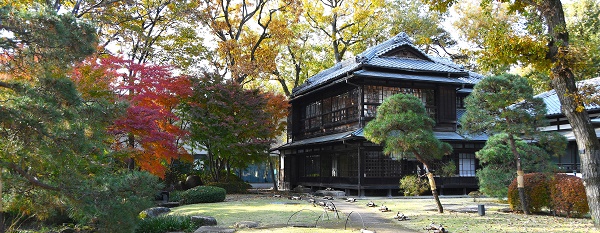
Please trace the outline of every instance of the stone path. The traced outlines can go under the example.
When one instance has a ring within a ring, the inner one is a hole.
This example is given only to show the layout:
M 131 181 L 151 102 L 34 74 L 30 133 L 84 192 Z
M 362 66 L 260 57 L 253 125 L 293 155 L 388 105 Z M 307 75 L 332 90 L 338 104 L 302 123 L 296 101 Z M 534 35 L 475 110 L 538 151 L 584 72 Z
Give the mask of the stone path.
M 367 201 L 363 200 L 356 203 L 351 203 L 347 202 L 343 199 L 339 198 L 332 201 L 338 210 L 347 216 L 349 214 L 351 215 L 350 219 L 354 222 L 347 224 L 355 228 L 361 228 L 362 223 L 359 222 L 362 216 L 362 222 L 364 222 L 364 225 L 367 230 L 372 231 L 379 233 L 414 233 L 418 232 L 404 228 L 400 224 L 393 222 L 397 220 L 392 218 L 393 214 L 391 214 L 389 219 L 384 218 L 374 211 L 376 210 L 367 209 L 368 207 L 364 207 L 361 205 L 366 205 Z M 379 207 L 372 207 L 376 209 Z

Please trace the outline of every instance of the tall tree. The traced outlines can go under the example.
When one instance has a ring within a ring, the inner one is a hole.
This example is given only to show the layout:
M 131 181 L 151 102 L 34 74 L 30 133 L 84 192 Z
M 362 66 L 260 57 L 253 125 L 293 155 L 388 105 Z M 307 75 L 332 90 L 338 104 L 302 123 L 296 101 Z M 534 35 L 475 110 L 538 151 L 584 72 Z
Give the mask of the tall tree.
M 423 4 L 423 0 L 387 0 L 385 14 L 390 15 L 396 15 L 401 17 L 387 17 L 390 19 L 385 19 L 386 26 L 390 32 L 388 36 L 392 36 L 402 32 L 406 33 L 415 40 L 415 44 L 425 51 L 425 53 L 432 54 L 442 57 L 448 57 L 452 59 L 459 58 L 461 55 L 457 52 L 451 52 L 449 49 L 458 43 L 450 36 L 448 31 L 444 28 L 443 23 L 447 14 L 430 10 L 427 4 Z
M 287 96 L 291 96 L 293 89 L 301 84 L 311 76 L 333 65 L 333 60 L 327 53 L 329 46 L 321 43 L 314 43 L 319 40 L 315 35 L 314 30 L 301 18 L 299 22 L 290 25 L 289 27 L 294 36 L 285 41 L 285 43 L 280 46 L 280 50 L 278 54 L 277 69 L 272 78 L 278 82 L 283 93 Z
M 274 0 L 258 0 L 250 1 L 244 0 L 240 1 L 226 0 L 210 1 L 206 0 L 200 2 L 199 11 L 194 17 L 208 30 L 207 39 L 216 42 L 215 52 L 219 59 L 217 68 L 225 69 L 237 83 L 243 84 L 254 79 L 270 75 L 276 70 L 275 59 L 281 42 L 292 36 L 287 27 L 290 19 L 279 15 L 284 11 L 293 13 L 287 15 L 297 15 L 299 2 L 291 0 L 278 1 Z
M 384 27 L 382 14 L 385 1 L 381 0 L 358 1 L 348 0 L 336 0 L 314 1 L 307 0 L 303 2 L 305 11 L 304 16 L 311 27 L 315 29 L 330 46 L 334 61 L 337 63 L 347 58 L 346 52 L 358 52 L 362 51 L 373 42 L 378 42 L 387 36 L 380 34 Z
M 518 13 L 525 16 L 530 25 L 539 25 L 521 34 L 498 34 L 498 38 L 504 38 L 484 49 L 495 49 L 505 46 L 512 49 L 502 49 L 502 53 L 494 54 L 500 62 L 507 64 L 515 64 L 514 57 L 525 58 L 518 61 L 531 64 L 540 70 L 549 71 L 550 81 L 552 87 L 556 92 L 562 107 L 562 110 L 572 127 L 580 153 L 581 169 L 591 214 L 596 226 L 600 226 L 600 143 L 582 101 L 585 97 L 578 94 L 578 89 L 575 84 L 576 78 L 573 69 L 576 65 L 577 58 L 586 56 L 570 46 L 571 42 L 562 3 L 558 0 L 526 1 L 519 0 L 515 1 L 499 1 L 509 5 L 511 12 Z M 445 1 L 429 0 L 435 10 L 445 11 L 457 1 L 451 0 Z M 529 40 L 534 38 L 537 44 L 525 43 L 513 43 L 517 40 Z M 490 1 L 483 1 L 484 4 L 490 4 Z M 506 37 L 513 37 L 515 40 L 510 40 Z
M 514 159 L 514 155 L 508 142 L 508 134 L 500 133 L 489 137 L 484 148 L 483 148 L 476 153 L 482 168 L 477 171 L 477 175 L 480 191 L 488 196 L 500 198 L 505 198 L 508 194 L 508 186 L 516 177 L 514 170 L 517 161 Z M 564 149 L 567 143 L 566 138 L 558 134 L 548 134 L 536 143 L 519 138 L 515 143 L 516 147 L 521 159 L 521 165 L 522 169 L 525 173 L 538 172 L 554 172 L 558 169 L 551 159 L 551 155 L 560 153 L 564 153 Z
M 281 120 L 285 114 L 286 108 L 285 99 L 271 94 L 266 94 L 256 89 L 248 90 L 242 88 L 240 84 L 226 80 L 219 76 L 207 74 L 193 79 L 193 87 L 194 93 L 182 110 L 183 115 L 190 124 L 191 140 L 199 147 L 207 151 L 208 155 L 208 167 L 214 180 L 219 182 L 222 171 L 229 171 L 233 168 L 244 168 L 252 162 L 265 161 L 268 150 L 276 135 L 283 129 Z
M 415 44 L 429 53 L 450 58 L 459 58 L 459 54 L 448 49 L 456 44 L 442 26 L 445 14 L 431 11 L 419 0 L 380 0 L 366 1 L 336 0 L 334 1 L 304 1 L 304 9 L 298 21 L 293 23 L 289 27 L 294 36 L 281 45 L 278 57 L 277 70 L 274 78 L 281 86 L 283 93 L 290 96 L 293 89 L 304 82 L 307 78 L 343 60 L 348 59 L 369 47 L 377 44 L 401 32 L 405 32 L 416 39 Z M 396 15 L 400 17 L 382 17 L 386 15 Z
M 189 154 L 183 149 L 182 141 L 189 132 L 181 127 L 179 118 L 175 113 L 178 106 L 191 95 L 191 84 L 189 78 L 185 76 L 173 76 L 171 67 L 145 64 L 136 64 L 132 61 L 114 57 L 110 57 L 104 61 L 108 66 L 106 73 L 116 72 L 121 75 L 115 84 L 114 91 L 121 94 L 121 98 L 125 99 L 130 104 L 125 115 L 116 120 L 111 130 L 116 136 L 115 150 L 129 150 L 133 156 L 129 166 L 133 166 L 133 161 L 142 168 L 160 177 L 164 177 L 166 167 L 174 159 L 190 160 Z
M 504 75 L 487 77 L 478 83 L 471 94 L 465 101 L 467 111 L 461 120 L 462 129 L 471 134 L 485 133 L 489 135 L 500 133 L 507 134 L 504 138 L 512 153 L 517 172 L 518 189 L 520 201 L 522 205 L 522 209 L 525 214 L 530 214 L 525 193 L 523 177 L 524 173 L 522 163 L 522 156 L 517 147 L 517 141 L 524 139 L 533 139 L 540 134 L 539 127 L 545 126 L 546 106 L 542 99 L 533 97 L 533 88 L 530 86 L 525 78 L 515 75 Z
M 59 206 L 75 216 L 77 212 L 81 213 L 78 217 L 97 220 L 98 226 L 110 226 L 105 218 L 96 214 L 111 216 L 115 214 L 116 205 L 106 205 L 95 203 L 100 193 L 106 194 L 104 187 L 111 187 L 110 195 L 105 195 L 105 202 L 127 204 L 131 204 L 129 210 L 136 213 L 145 206 L 137 201 L 133 201 L 136 197 L 147 198 L 141 193 L 155 192 L 155 186 L 149 185 L 133 192 L 130 187 L 113 189 L 115 186 L 108 184 L 101 188 L 93 184 L 92 180 L 113 173 L 113 158 L 106 143 L 110 135 L 106 134 L 106 129 L 117 116 L 123 112 L 120 104 L 100 98 L 92 100 L 83 98 L 67 75 L 69 70 L 73 65 L 94 52 L 96 41 L 94 28 L 68 14 L 58 14 L 54 11 L 43 7 L 33 10 L 26 9 L 14 10 L 7 6 L 0 10 L 0 26 L 4 34 L 2 38 L 2 62 L 6 64 L 0 79 L 0 176 L 7 181 L 3 187 L 6 191 L 1 200 L 11 200 L 8 207 L 14 207 L 23 213 L 42 219 Z M 116 179 L 119 184 L 131 176 L 126 175 Z M 147 176 L 136 181 L 155 181 Z M 134 215 L 128 215 L 128 219 L 135 221 Z
M 59 15 L 55 11 L 41 6 L 36 11 L 25 9 L 16 8 L 12 5 L 6 5 L 0 8 L 0 30 L 8 32 L 0 38 L 0 47 L 2 51 L 2 55 L 0 72 L 8 73 L 12 79 L 18 79 L 35 80 L 34 74 L 46 72 L 60 74 L 69 70 L 73 61 L 81 60 L 94 52 L 97 41 L 94 27 L 88 24 L 81 23 L 73 16 L 66 14 Z
M 423 163 L 433 196 L 437 205 L 438 213 L 443 213 L 443 207 L 440 202 L 432 170 L 434 164 L 440 161 L 443 156 L 452 153 L 452 148 L 448 143 L 442 142 L 435 137 L 433 132 L 434 120 L 429 117 L 421 100 L 413 95 L 401 94 L 396 94 L 384 100 L 382 104 L 377 108 L 376 118 L 368 123 L 364 130 L 365 138 L 378 144 L 383 144 L 384 148 L 384 153 L 388 155 L 394 153 L 414 156 L 419 162 Z

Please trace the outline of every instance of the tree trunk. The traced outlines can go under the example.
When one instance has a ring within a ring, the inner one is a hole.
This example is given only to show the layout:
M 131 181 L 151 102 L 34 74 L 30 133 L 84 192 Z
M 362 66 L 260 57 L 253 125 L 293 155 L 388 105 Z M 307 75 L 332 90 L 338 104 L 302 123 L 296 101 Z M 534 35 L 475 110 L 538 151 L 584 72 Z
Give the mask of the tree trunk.
M 129 133 L 127 141 L 128 147 L 132 150 L 136 149 L 135 148 L 135 142 L 134 135 L 130 134 Z M 135 159 L 134 157 L 130 157 L 127 161 L 127 166 L 128 170 L 133 171 L 135 168 Z
M 439 199 L 439 196 L 437 191 L 436 184 L 433 173 L 430 172 L 427 165 L 424 164 L 424 165 L 426 172 L 427 177 L 429 181 L 431 191 L 436 203 L 438 210 L 439 213 L 443 213 L 443 207 Z
M 7 230 L 5 230 L 4 211 L 3 195 L 2 170 L 4 169 L 0 168 L 0 233 L 3 233 Z
M 274 191 L 278 191 L 276 175 L 275 174 L 273 163 L 270 157 L 268 157 L 268 161 L 269 169 L 270 171 L 273 184 L 273 189 Z
M 524 173 L 522 169 L 520 155 L 517 150 L 514 137 L 511 133 L 509 136 L 509 141 L 510 147 L 512 152 L 515 157 L 515 160 L 517 168 L 517 184 L 519 197 L 521 204 L 522 211 L 527 215 L 531 214 L 530 213 L 528 207 L 527 199 L 524 187 L 525 187 L 524 182 Z
M 586 111 L 577 111 L 577 107 L 583 104 L 576 101 L 574 97 L 577 92 L 577 88 L 575 84 L 575 78 L 566 55 L 569 50 L 569 36 L 566 27 L 566 22 L 562 5 L 561 0 L 546 0 L 537 5 L 537 9 L 542 12 L 543 18 L 546 20 L 548 35 L 552 38 L 548 44 L 548 57 L 553 63 L 551 71 L 551 83 L 556 92 L 562 107 L 563 112 L 567 118 L 572 128 L 579 150 L 581 165 L 582 176 L 590 210 L 595 226 L 600 226 L 600 143 Z

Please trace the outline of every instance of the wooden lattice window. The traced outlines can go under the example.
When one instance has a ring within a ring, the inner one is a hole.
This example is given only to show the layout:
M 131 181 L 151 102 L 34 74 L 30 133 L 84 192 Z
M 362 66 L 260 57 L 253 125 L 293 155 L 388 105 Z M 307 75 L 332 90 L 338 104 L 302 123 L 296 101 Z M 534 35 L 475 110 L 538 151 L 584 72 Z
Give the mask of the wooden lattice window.
M 305 162 L 304 171 L 305 177 L 319 177 L 321 169 L 320 168 L 320 155 L 307 155 L 305 158 Z
M 343 154 L 341 154 L 338 158 L 338 172 L 340 177 L 357 177 L 358 175 L 358 156 L 355 154 L 350 154 L 353 152 L 347 152 Z
M 389 156 L 385 156 L 382 151 L 365 151 L 365 177 L 397 177 L 401 175 L 402 169 L 401 162 Z
M 398 87 L 393 87 L 377 86 L 367 85 L 364 89 L 364 99 L 365 105 L 363 109 L 365 117 L 375 117 L 376 113 L 376 108 L 387 98 L 395 94 L 401 93 L 414 95 L 422 101 L 425 107 L 428 114 L 432 119 L 436 119 L 435 93 L 433 89 L 404 88 Z

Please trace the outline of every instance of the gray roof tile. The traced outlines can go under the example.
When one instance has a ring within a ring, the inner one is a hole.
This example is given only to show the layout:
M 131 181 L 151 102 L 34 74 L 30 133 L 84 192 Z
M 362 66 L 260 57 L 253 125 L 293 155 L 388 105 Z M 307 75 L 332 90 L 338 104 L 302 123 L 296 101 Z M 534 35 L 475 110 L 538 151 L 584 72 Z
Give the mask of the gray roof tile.
M 376 57 L 369 60 L 368 65 L 375 66 L 385 68 L 389 68 L 405 70 L 412 71 L 430 71 L 437 72 L 460 73 L 465 72 L 447 65 L 430 61 L 425 60 L 405 58 L 383 57 Z
M 393 79 L 402 80 L 408 80 L 412 81 L 417 80 L 425 82 L 442 83 L 462 84 L 463 82 L 455 78 L 450 78 L 442 76 L 422 75 L 416 75 L 397 73 L 384 72 L 372 71 L 361 70 L 354 73 L 355 75 L 359 76 L 376 77 Z
M 542 98 L 546 105 L 547 111 L 547 116 L 557 115 L 561 115 L 562 113 L 561 109 L 561 105 L 555 90 L 551 90 L 546 92 L 541 93 L 533 97 Z M 590 79 L 577 82 L 577 86 L 586 85 L 593 85 L 597 87 L 597 90 L 600 90 L 600 77 L 596 78 Z M 600 106 L 595 104 L 585 105 L 586 110 L 596 110 L 600 109 Z
M 476 73 L 465 71 L 463 66 L 454 63 L 448 59 L 430 56 L 425 53 L 421 50 L 413 45 L 413 43 L 406 33 L 401 33 L 396 36 L 380 44 L 367 49 L 353 59 L 349 59 L 341 62 L 328 69 L 322 71 L 308 79 L 307 81 L 293 90 L 293 97 L 307 92 L 325 84 L 330 83 L 345 76 L 350 75 L 364 66 L 386 68 L 400 71 L 419 72 L 448 73 L 463 75 L 457 81 L 467 84 L 475 84 L 483 77 Z M 391 51 L 402 46 L 406 46 L 411 48 L 418 53 L 425 59 L 416 59 L 393 57 L 387 57 L 381 56 Z

